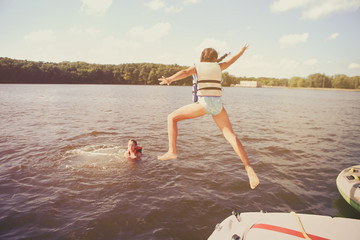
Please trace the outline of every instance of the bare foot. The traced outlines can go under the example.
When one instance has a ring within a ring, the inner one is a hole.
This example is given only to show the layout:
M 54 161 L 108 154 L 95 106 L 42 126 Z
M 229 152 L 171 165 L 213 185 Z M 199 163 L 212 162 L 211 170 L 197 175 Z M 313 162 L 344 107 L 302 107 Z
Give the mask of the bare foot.
M 255 172 L 251 166 L 248 166 L 244 169 L 246 169 L 249 179 L 249 181 L 251 189 L 255 189 L 259 184 L 260 182 Z
M 172 152 L 168 152 L 163 155 L 161 156 L 158 156 L 158 160 L 173 160 L 177 159 L 177 154 L 171 153 Z

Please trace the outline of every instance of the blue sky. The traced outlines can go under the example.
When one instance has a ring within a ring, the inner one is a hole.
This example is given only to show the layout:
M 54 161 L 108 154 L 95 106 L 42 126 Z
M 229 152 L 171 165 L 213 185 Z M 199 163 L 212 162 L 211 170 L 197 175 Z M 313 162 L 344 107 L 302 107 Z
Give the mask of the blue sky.
M 360 0 L 183 0 L 8 0 L 0 0 L 0 57 L 50 62 L 73 61 L 84 61 L 89 63 L 112 64 L 149 62 L 153 63 L 174 64 L 189 66 L 197 62 L 203 47 L 214 47 L 220 55 L 229 52 L 235 53 L 240 50 L 244 43 L 248 43 L 250 47 L 240 60 L 228 69 L 229 73 L 236 76 L 289 78 L 295 76 L 305 77 L 314 73 L 321 73 L 331 76 L 337 74 L 345 74 L 349 76 L 360 76 Z

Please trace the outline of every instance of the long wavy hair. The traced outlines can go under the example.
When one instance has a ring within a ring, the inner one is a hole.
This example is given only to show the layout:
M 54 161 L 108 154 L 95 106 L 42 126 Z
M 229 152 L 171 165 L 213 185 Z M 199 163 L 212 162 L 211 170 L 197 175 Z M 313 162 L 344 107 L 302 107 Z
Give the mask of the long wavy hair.
M 200 61 L 203 62 L 217 62 L 217 63 L 221 62 L 224 58 L 228 56 L 231 53 L 227 53 L 223 55 L 223 56 L 218 59 L 218 54 L 216 50 L 212 48 L 205 48 L 202 52 Z

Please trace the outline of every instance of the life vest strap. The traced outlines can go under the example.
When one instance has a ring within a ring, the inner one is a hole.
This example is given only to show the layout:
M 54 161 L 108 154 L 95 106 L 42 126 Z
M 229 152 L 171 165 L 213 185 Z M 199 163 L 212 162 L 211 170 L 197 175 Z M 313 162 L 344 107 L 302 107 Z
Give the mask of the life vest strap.
M 221 80 L 198 80 L 198 83 L 217 83 L 221 84 Z
M 221 92 L 222 88 L 214 87 L 205 87 L 197 89 L 200 91 L 201 90 L 220 90 Z

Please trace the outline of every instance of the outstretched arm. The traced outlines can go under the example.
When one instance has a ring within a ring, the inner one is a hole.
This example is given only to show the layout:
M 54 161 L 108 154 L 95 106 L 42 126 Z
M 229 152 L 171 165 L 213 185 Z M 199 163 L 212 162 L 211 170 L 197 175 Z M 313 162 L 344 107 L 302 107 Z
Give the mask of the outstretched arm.
M 219 64 L 222 71 L 226 69 L 230 66 L 237 60 L 238 60 L 239 57 L 243 55 L 242 54 L 246 51 L 249 46 L 248 44 L 245 44 L 242 48 L 240 52 L 235 55 L 228 60 Z
M 188 69 L 182 70 L 167 78 L 166 79 L 163 75 L 162 78 L 158 79 L 160 81 L 160 85 L 164 85 L 165 84 L 169 85 L 173 82 L 179 80 L 180 80 L 192 75 L 193 74 L 195 74 L 196 70 L 195 71 L 195 66 L 191 66 L 193 67 L 189 67 Z

